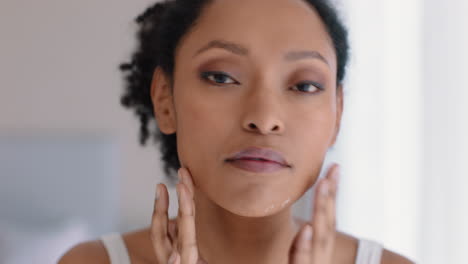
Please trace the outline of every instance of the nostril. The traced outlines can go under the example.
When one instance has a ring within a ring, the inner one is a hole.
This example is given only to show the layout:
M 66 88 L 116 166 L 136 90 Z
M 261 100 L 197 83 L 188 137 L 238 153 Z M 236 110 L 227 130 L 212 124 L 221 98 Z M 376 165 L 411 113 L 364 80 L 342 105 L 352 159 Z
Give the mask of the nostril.
M 249 124 L 249 128 L 254 129 L 256 129 L 257 128 L 255 124 L 251 123 Z

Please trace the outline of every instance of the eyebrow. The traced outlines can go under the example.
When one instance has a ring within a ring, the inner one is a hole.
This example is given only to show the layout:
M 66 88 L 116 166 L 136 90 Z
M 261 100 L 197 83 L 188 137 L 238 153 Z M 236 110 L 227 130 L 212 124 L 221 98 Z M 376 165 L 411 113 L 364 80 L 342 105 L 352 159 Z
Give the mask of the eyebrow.
M 221 40 L 213 40 L 206 45 L 199 49 L 194 55 L 194 57 L 210 49 L 217 48 L 226 50 L 237 55 L 244 56 L 248 56 L 249 52 L 248 48 L 243 45 L 232 42 Z M 330 66 L 330 64 L 320 53 L 316 51 L 303 50 L 301 51 L 291 51 L 285 54 L 284 59 L 287 61 L 295 61 L 309 58 L 316 59 L 320 60 Z
M 288 52 L 285 56 L 285 60 L 290 61 L 294 61 L 309 58 L 318 59 L 330 66 L 330 64 L 320 53 L 316 51 L 311 51 L 306 50 L 302 51 L 294 51 Z
M 224 49 L 231 52 L 232 53 L 237 54 L 235 55 L 247 56 L 249 52 L 247 48 L 239 44 L 231 42 L 219 40 L 214 40 L 212 41 L 211 41 L 196 52 L 194 56 L 195 56 L 205 51 L 213 48 L 217 48 Z

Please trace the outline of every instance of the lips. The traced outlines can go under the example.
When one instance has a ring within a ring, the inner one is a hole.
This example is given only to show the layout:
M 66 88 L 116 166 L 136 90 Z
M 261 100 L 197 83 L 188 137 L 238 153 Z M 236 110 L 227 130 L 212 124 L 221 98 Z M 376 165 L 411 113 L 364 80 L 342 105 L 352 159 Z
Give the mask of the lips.
M 244 160 L 270 162 L 278 164 L 287 167 L 291 167 L 286 161 L 283 156 L 279 153 L 269 149 L 253 147 L 251 147 L 240 151 L 230 157 L 225 161 L 231 162 L 239 160 Z

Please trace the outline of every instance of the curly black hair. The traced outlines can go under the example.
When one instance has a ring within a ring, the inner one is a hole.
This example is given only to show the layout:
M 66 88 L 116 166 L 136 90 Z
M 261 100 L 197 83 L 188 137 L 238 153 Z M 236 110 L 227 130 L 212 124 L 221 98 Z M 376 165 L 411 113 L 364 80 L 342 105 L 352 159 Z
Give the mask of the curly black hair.
M 167 0 L 152 5 L 136 18 L 139 29 L 137 34 L 138 46 L 130 61 L 119 65 L 125 77 L 125 91 L 121 98 L 121 103 L 124 107 L 133 109 L 140 121 L 140 144 L 145 145 L 151 135 L 155 143 L 160 142 L 160 148 L 165 172 L 171 179 L 180 166 L 177 149 L 176 133 L 168 135 L 164 134 L 157 128 L 150 94 L 153 72 L 159 66 L 171 80 L 174 70 L 174 57 L 176 48 L 182 37 L 194 26 L 204 7 L 214 0 Z M 337 59 L 337 81 L 340 85 L 344 78 L 349 52 L 348 34 L 336 11 L 327 0 L 303 0 L 315 8 L 325 25 L 328 33 L 332 39 Z

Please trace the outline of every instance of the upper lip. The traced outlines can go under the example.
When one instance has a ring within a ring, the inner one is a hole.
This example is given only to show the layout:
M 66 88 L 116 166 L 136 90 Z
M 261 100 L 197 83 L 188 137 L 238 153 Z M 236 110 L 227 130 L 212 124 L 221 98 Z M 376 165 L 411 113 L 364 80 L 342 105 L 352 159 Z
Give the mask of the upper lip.
M 227 159 L 225 160 L 227 161 L 231 161 L 239 159 L 245 159 L 249 158 L 254 159 L 261 159 L 269 161 L 278 163 L 284 166 L 288 166 L 289 167 L 288 163 L 280 153 L 269 149 L 256 147 L 250 147 L 236 153 Z

